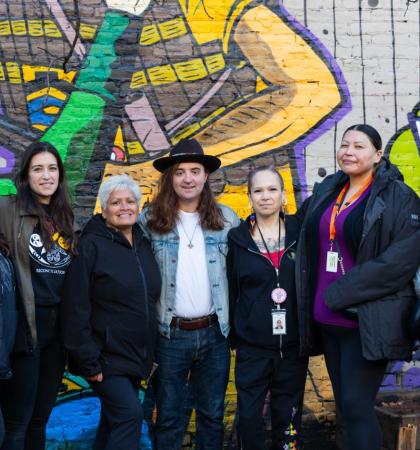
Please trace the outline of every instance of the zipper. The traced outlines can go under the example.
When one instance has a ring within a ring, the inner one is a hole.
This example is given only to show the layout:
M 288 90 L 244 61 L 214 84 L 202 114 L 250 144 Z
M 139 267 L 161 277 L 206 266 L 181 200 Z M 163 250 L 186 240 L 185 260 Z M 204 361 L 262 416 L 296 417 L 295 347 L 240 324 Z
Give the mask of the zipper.
M 146 281 L 143 269 L 139 258 L 137 252 L 136 246 L 134 245 L 133 244 L 133 249 L 137 263 L 140 273 L 141 278 L 143 283 L 143 287 L 145 299 L 146 314 L 147 320 L 147 325 L 149 325 L 150 314 L 149 311 L 148 293 L 147 288 Z
M 18 235 L 18 239 L 20 239 L 21 238 L 23 225 L 24 218 L 22 215 L 20 222 Z
M 262 252 L 258 252 L 248 247 L 247 246 L 247 250 L 252 253 L 260 256 L 269 263 L 274 270 L 276 274 L 276 284 L 279 283 L 279 274 L 283 258 L 283 256 L 279 262 L 279 267 L 277 270 L 274 266 L 273 262 L 265 257 L 265 256 L 260 253 Z M 282 344 L 283 344 L 282 339 L 283 335 L 279 335 L 279 346 L 280 358 L 283 359 Z M 289 244 L 284 250 L 283 255 L 284 256 L 289 249 L 296 243 L 296 240 L 295 240 Z

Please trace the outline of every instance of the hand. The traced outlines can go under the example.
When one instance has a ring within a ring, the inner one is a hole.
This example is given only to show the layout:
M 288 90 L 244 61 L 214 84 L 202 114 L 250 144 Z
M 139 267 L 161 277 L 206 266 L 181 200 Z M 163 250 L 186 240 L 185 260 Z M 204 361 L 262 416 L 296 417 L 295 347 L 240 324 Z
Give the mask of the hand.
M 140 16 L 146 9 L 149 5 L 151 0 L 106 0 L 107 6 L 111 9 L 120 10 L 129 13 L 133 15 Z
M 103 380 L 103 376 L 102 372 L 95 375 L 88 377 L 86 377 L 87 380 L 95 382 L 102 382 Z

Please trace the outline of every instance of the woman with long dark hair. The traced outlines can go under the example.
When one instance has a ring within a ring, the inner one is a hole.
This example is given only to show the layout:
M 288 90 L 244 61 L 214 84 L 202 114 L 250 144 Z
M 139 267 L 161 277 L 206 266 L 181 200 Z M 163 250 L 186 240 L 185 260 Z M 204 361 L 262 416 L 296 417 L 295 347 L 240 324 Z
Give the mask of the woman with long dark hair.
M 300 316 L 301 352 L 316 353 L 315 344 L 319 336 L 334 393 L 337 410 L 341 414 L 352 450 L 380 450 L 382 442 L 380 427 L 374 411 L 374 403 L 389 360 L 405 360 L 411 357 L 413 343 L 404 324 L 415 297 L 412 279 L 420 262 L 420 199 L 403 181 L 401 173 L 382 154 L 381 136 L 374 128 L 366 124 L 350 126 L 344 133 L 336 159 L 341 170 L 315 186 L 313 194 L 304 204 L 298 214 L 304 217 L 296 258 L 298 311 Z
M 16 180 L 17 196 L 0 198 L 0 228 L 10 245 L 10 252 L 16 268 L 20 296 L 16 340 L 11 359 L 12 379 L 1 386 L 0 399 L 4 416 L 6 432 L 2 450 L 36 450 L 45 448 L 45 428 L 57 394 L 65 364 L 65 352 L 59 337 L 59 307 L 62 284 L 74 248 L 73 215 L 62 162 L 56 149 L 47 143 L 37 142 L 29 146 L 24 153 Z

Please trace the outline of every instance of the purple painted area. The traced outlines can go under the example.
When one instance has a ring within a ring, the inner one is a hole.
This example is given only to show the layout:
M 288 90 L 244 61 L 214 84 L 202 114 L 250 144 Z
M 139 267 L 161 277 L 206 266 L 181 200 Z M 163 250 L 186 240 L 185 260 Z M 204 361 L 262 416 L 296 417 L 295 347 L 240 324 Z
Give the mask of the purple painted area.
M 14 167 L 15 163 L 15 158 L 14 154 L 5 148 L 1 146 L 0 147 L 0 158 L 6 161 L 6 166 L 4 167 L 0 166 L 0 175 L 3 174 L 7 174 L 11 173 Z
M 343 98 L 342 104 L 327 118 L 318 126 L 305 135 L 295 146 L 294 151 L 303 201 L 308 195 L 308 189 L 305 170 L 305 157 L 304 153 L 305 147 L 316 140 L 323 134 L 329 130 L 351 110 L 351 100 L 349 91 L 343 74 L 336 61 L 329 51 L 317 37 L 290 15 L 280 2 L 279 5 L 281 12 L 299 33 L 302 37 L 307 38 L 312 42 L 314 48 L 316 48 L 335 76 Z
M 381 385 L 381 392 L 387 391 L 404 390 L 420 389 L 420 367 L 418 363 L 406 363 L 402 361 L 397 361 L 388 366 L 387 372 Z
M 416 367 L 411 367 L 410 369 L 405 372 L 403 372 L 403 376 L 402 387 L 405 389 L 416 389 L 420 388 L 420 368 Z

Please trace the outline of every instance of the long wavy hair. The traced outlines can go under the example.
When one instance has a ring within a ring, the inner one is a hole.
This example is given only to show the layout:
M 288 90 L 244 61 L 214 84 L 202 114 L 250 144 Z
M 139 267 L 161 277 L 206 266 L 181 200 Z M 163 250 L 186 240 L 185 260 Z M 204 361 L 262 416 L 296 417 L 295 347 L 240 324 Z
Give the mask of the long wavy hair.
M 149 213 L 148 226 L 157 233 L 164 234 L 174 229 L 176 225 L 179 216 L 178 209 L 178 198 L 172 183 L 173 176 L 179 165 L 179 163 L 170 167 L 161 175 L 158 193 L 149 206 Z M 214 195 L 210 187 L 208 178 L 204 185 L 200 198 L 197 211 L 199 214 L 201 228 L 209 230 L 222 230 L 224 227 L 224 218 L 222 212 L 217 206 Z
M 20 165 L 20 169 L 16 176 L 17 196 L 18 204 L 28 213 L 38 217 L 41 237 L 45 247 L 48 251 L 52 245 L 51 226 L 54 225 L 57 230 L 71 248 L 73 254 L 75 251 L 75 236 L 73 230 L 74 215 L 72 209 L 70 196 L 68 191 L 64 167 L 59 154 L 53 146 L 45 142 L 35 142 L 27 147 L 23 155 Z M 56 159 L 59 172 L 59 180 L 57 189 L 52 196 L 49 204 L 50 208 L 49 215 L 43 207 L 29 185 L 29 172 L 32 159 L 35 155 L 45 152 L 50 153 Z

